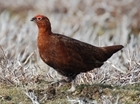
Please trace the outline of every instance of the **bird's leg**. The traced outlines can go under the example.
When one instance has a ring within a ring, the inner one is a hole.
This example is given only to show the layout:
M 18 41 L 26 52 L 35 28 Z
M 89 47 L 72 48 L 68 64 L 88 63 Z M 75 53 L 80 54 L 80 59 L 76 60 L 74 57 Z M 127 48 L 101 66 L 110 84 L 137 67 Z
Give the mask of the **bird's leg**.
M 71 83 L 71 88 L 68 90 L 66 91 L 71 92 L 75 91 L 76 87 L 76 80 L 74 79 Z
M 75 91 L 76 87 L 76 76 L 73 77 L 68 77 L 67 79 L 63 79 L 56 82 L 51 83 L 51 85 L 58 84 L 59 84 L 58 87 L 59 87 L 65 83 L 71 83 L 71 88 L 68 90 L 66 91 L 71 92 Z
M 61 79 L 63 80 L 56 81 L 51 83 L 51 85 L 59 84 L 60 87 L 62 84 L 63 83 L 67 83 L 67 80 L 65 79 Z
M 71 88 L 68 90 L 66 91 L 71 92 L 75 91 L 76 87 L 76 75 L 78 74 L 74 74 L 73 76 L 67 78 L 68 83 L 72 82 L 71 83 Z

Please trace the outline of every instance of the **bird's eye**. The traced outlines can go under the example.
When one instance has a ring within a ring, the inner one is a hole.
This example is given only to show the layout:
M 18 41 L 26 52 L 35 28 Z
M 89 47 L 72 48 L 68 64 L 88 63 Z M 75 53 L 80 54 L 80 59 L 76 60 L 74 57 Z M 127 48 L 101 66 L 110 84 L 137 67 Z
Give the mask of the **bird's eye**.
M 39 21 L 43 18 L 40 17 L 38 17 L 37 20 Z

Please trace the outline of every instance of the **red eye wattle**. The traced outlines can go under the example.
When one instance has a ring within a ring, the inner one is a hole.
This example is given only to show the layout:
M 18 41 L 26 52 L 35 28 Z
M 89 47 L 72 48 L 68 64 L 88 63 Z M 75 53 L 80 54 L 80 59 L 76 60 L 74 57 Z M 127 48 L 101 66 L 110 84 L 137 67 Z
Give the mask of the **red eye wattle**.
M 42 18 L 41 17 L 37 17 L 37 19 L 39 22 Z

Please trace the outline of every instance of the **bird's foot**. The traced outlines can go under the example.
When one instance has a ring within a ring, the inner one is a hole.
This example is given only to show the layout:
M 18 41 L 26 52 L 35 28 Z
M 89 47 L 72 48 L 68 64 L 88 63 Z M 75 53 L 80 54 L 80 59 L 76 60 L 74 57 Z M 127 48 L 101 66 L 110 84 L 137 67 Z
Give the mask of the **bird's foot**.
M 66 91 L 70 92 L 74 92 L 76 89 L 74 85 L 71 85 L 71 88 Z
M 68 82 L 64 79 L 58 81 L 52 82 L 49 84 L 53 86 L 56 85 L 58 86 L 56 87 L 60 87 L 60 86 L 64 84 L 62 83 L 66 83 Z
M 74 92 L 76 89 L 76 83 L 74 79 L 73 81 L 70 79 L 65 80 L 67 79 L 65 79 L 63 79 L 58 81 L 52 82 L 49 84 L 52 86 L 57 86 L 57 88 L 61 87 L 64 83 L 70 83 L 71 81 L 71 88 L 66 91 L 70 92 Z
M 74 92 L 76 89 L 76 83 L 74 79 L 71 84 L 71 88 L 68 90 L 66 91 L 70 92 Z

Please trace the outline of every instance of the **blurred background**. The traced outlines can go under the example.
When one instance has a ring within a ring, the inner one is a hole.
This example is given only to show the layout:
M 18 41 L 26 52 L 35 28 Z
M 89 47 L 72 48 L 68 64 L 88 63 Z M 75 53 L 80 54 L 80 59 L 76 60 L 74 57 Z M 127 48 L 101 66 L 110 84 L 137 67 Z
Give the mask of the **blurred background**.
M 46 81 L 59 79 L 60 75 L 45 64 L 41 61 L 38 52 L 36 44 L 37 37 L 38 31 L 36 24 L 30 21 L 32 17 L 36 16 L 38 14 L 42 14 L 48 17 L 50 20 L 53 32 L 59 33 L 97 46 L 103 46 L 119 44 L 124 45 L 124 49 L 114 55 L 99 69 L 95 69 L 91 72 L 80 74 L 77 78 L 77 84 L 86 83 L 90 84 L 97 83 L 113 84 L 123 86 L 129 84 L 139 83 L 140 63 L 140 0 L 13 0 L 0 0 L 0 80 L 2 83 L 6 83 L 14 85 L 23 85 L 31 82 L 36 83 L 36 79 L 37 80 L 41 79 Z
M 118 44 L 124 45 L 125 47 L 122 52 L 120 52 L 115 55 L 110 59 L 114 66 L 119 72 L 117 75 L 120 73 L 124 73 L 131 69 L 136 62 L 139 63 L 140 39 L 140 34 L 139 36 L 140 28 L 140 0 L 111 0 L 113 1 L 107 0 L 70 0 L 72 1 L 64 0 L 40 0 L 42 1 L 36 0 L 25 1 L 23 0 L 17 0 L 13 2 L 13 0 L 4 1 L 0 0 L 0 41 L 1 51 L 0 55 L 1 63 L 1 72 L 3 72 L 2 68 L 13 67 L 12 71 L 19 68 L 16 67 L 22 65 L 23 67 L 30 63 L 30 66 L 37 64 L 43 71 L 50 68 L 42 62 L 39 57 L 36 44 L 37 34 L 38 29 L 36 25 L 30 21 L 32 17 L 38 14 L 42 14 L 46 16 L 50 19 L 52 27 L 52 31 L 69 36 L 88 43 L 98 46 L 102 46 Z M 115 70 L 108 74 L 109 78 L 111 73 L 116 74 Z M 112 83 L 118 83 L 118 80 L 114 79 L 117 81 Z M 100 69 L 99 77 L 102 72 Z M 16 70 L 17 74 L 20 70 Z M 56 75 L 54 78 L 57 78 L 57 73 Z M 132 60 L 134 62 L 132 65 Z M 27 74 L 29 72 L 26 70 Z M 36 73 L 35 75 L 40 75 Z M 107 69 L 111 70 L 112 68 Z M 9 72 L 9 69 L 6 70 Z M 106 67 L 106 65 L 103 66 Z

